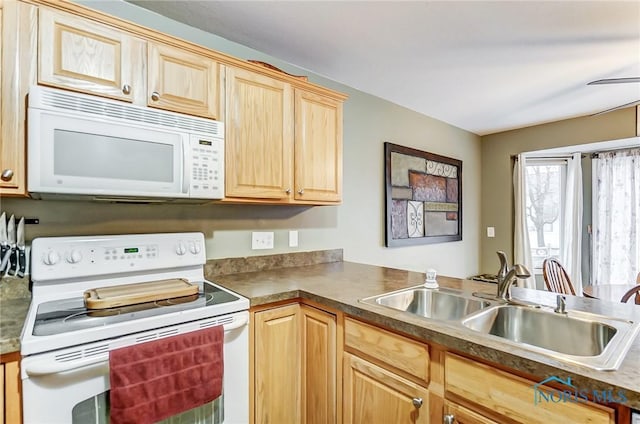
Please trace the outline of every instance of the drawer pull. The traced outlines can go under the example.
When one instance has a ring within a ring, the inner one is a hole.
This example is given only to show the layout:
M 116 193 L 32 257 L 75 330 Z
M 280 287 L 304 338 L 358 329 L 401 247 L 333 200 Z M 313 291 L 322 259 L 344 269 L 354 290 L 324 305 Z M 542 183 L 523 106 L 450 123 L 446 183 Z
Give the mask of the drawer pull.
M 421 398 L 413 398 L 412 401 L 414 407 L 418 409 L 423 405 L 423 399 Z
M 443 424 L 455 424 L 455 419 L 454 415 L 450 414 L 447 414 L 443 416 Z
M 160 98 L 160 94 L 158 92 L 154 91 L 151 95 L 151 99 L 154 101 L 158 101 Z
M 123 94 L 128 95 L 131 93 L 131 86 L 129 84 L 125 84 L 122 89 Z

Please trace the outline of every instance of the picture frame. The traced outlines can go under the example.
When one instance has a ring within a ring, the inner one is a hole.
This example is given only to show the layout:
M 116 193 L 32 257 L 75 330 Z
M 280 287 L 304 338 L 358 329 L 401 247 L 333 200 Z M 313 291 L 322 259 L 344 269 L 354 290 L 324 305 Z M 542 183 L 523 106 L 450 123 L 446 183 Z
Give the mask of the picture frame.
M 449 242 L 462 240 L 462 160 L 455 159 L 391 143 L 384 142 L 385 156 L 385 246 L 390 247 Z

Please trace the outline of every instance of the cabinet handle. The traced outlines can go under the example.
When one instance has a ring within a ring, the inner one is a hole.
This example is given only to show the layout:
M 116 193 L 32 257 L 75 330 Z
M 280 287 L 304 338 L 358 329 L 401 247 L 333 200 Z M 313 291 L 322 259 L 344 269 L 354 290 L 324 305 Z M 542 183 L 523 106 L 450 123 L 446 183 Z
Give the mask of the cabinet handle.
M 302 195 L 303 193 L 304 195 L 304 189 L 299 189 L 298 192 L 298 194 Z
M 151 99 L 154 101 L 158 101 L 160 98 L 160 94 L 158 92 L 154 91 L 151 95 Z
M 11 169 L 4 169 L 0 177 L 3 181 L 11 181 L 14 175 L 14 171 Z
M 291 193 L 291 189 L 289 188 L 285 190 L 286 195 L 287 194 L 290 194 Z
M 455 416 L 451 414 L 447 414 L 443 416 L 443 424 L 455 424 Z
M 131 86 L 129 84 L 125 84 L 122 89 L 123 94 L 128 95 L 131 93 Z
M 413 398 L 412 401 L 414 407 L 418 409 L 423 405 L 423 399 L 421 398 Z

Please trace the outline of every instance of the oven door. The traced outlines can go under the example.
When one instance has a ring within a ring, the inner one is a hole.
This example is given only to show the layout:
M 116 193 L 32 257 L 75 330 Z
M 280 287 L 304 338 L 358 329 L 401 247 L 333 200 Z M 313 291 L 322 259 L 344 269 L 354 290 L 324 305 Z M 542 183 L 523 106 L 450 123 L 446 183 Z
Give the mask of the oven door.
M 109 379 L 108 352 L 113 346 L 122 347 L 129 345 L 128 340 L 151 340 L 176 334 L 177 329 L 202 328 L 213 325 L 224 325 L 225 332 L 224 345 L 224 362 L 223 395 L 214 401 L 167 419 L 162 423 L 181 424 L 244 424 L 248 422 L 249 411 L 248 372 L 248 311 L 237 313 L 136 334 L 119 339 L 25 357 L 21 364 L 23 383 L 23 424 L 59 423 L 63 424 L 109 423 Z

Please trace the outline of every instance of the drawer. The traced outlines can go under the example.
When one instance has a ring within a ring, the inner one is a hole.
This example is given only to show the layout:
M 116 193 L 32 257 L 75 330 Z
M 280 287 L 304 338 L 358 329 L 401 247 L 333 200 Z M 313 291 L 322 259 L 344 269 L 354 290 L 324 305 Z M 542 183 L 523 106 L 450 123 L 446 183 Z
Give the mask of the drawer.
M 381 364 L 384 364 L 415 378 L 419 381 L 429 383 L 429 353 L 428 346 L 408 338 L 346 317 L 344 329 L 346 349 L 353 349 L 374 360 Z
M 566 424 L 602 423 L 611 424 L 615 422 L 615 410 L 579 398 L 580 401 L 562 401 L 557 395 L 554 401 L 547 401 L 542 398 L 536 403 L 535 392 L 537 383 L 447 352 L 445 358 L 445 398 L 467 405 L 469 409 L 476 410 L 481 406 L 482 413 L 492 417 L 500 416 L 509 417 L 512 421 L 530 424 L 545 424 L 555 422 Z M 544 387 L 545 393 L 549 393 L 551 389 Z

